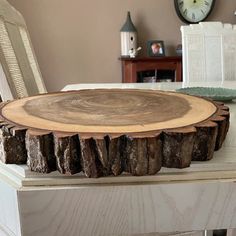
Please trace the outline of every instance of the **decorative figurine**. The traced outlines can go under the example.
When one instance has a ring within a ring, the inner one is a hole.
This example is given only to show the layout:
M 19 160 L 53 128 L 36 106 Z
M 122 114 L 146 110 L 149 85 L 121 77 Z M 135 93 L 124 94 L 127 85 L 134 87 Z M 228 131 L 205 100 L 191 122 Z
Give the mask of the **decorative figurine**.
M 177 55 L 182 56 L 182 44 L 178 44 L 176 48 L 176 51 Z
M 129 55 L 131 58 L 135 58 L 138 54 L 138 52 L 143 48 L 139 47 L 137 49 L 133 48 L 129 50 Z

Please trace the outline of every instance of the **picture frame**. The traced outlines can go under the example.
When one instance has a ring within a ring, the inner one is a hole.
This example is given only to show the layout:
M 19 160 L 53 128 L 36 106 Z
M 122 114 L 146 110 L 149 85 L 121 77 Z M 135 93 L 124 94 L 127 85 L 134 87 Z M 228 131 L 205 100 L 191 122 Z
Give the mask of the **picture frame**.
M 161 57 L 165 56 L 165 52 L 164 41 L 160 40 L 149 40 L 147 43 L 147 52 L 149 57 Z

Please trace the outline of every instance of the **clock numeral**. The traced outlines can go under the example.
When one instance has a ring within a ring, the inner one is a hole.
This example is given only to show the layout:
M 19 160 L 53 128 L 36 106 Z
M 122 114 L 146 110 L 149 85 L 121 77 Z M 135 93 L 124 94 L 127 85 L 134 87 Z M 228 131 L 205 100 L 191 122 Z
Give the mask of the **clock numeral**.
M 205 12 L 201 9 L 202 14 L 205 15 Z
M 195 20 L 195 15 L 196 14 L 192 13 L 192 20 Z
M 187 15 L 187 10 L 186 8 L 183 12 L 184 15 Z
M 209 2 L 205 1 L 205 5 L 208 6 L 209 6 Z
M 184 1 L 180 1 L 179 3 L 179 7 L 182 8 L 184 3 L 182 2 Z

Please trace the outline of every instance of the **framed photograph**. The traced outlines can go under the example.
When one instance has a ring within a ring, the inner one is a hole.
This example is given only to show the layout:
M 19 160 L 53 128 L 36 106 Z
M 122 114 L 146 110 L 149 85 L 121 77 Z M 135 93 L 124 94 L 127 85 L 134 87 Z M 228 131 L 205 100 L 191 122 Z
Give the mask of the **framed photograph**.
M 165 56 L 165 53 L 164 42 L 159 40 L 151 40 L 147 42 L 148 56 L 153 57 L 158 57 Z

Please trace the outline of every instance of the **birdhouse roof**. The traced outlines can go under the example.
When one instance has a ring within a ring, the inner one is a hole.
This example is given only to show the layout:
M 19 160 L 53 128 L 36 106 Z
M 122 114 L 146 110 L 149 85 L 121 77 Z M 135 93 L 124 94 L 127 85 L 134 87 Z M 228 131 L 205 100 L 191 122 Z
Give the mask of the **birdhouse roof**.
M 125 23 L 122 27 L 120 31 L 123 32 L 137 32 L 137 30 L 132 21 L 131 18 L 130 12 L 127 13 L 127 18 Z

